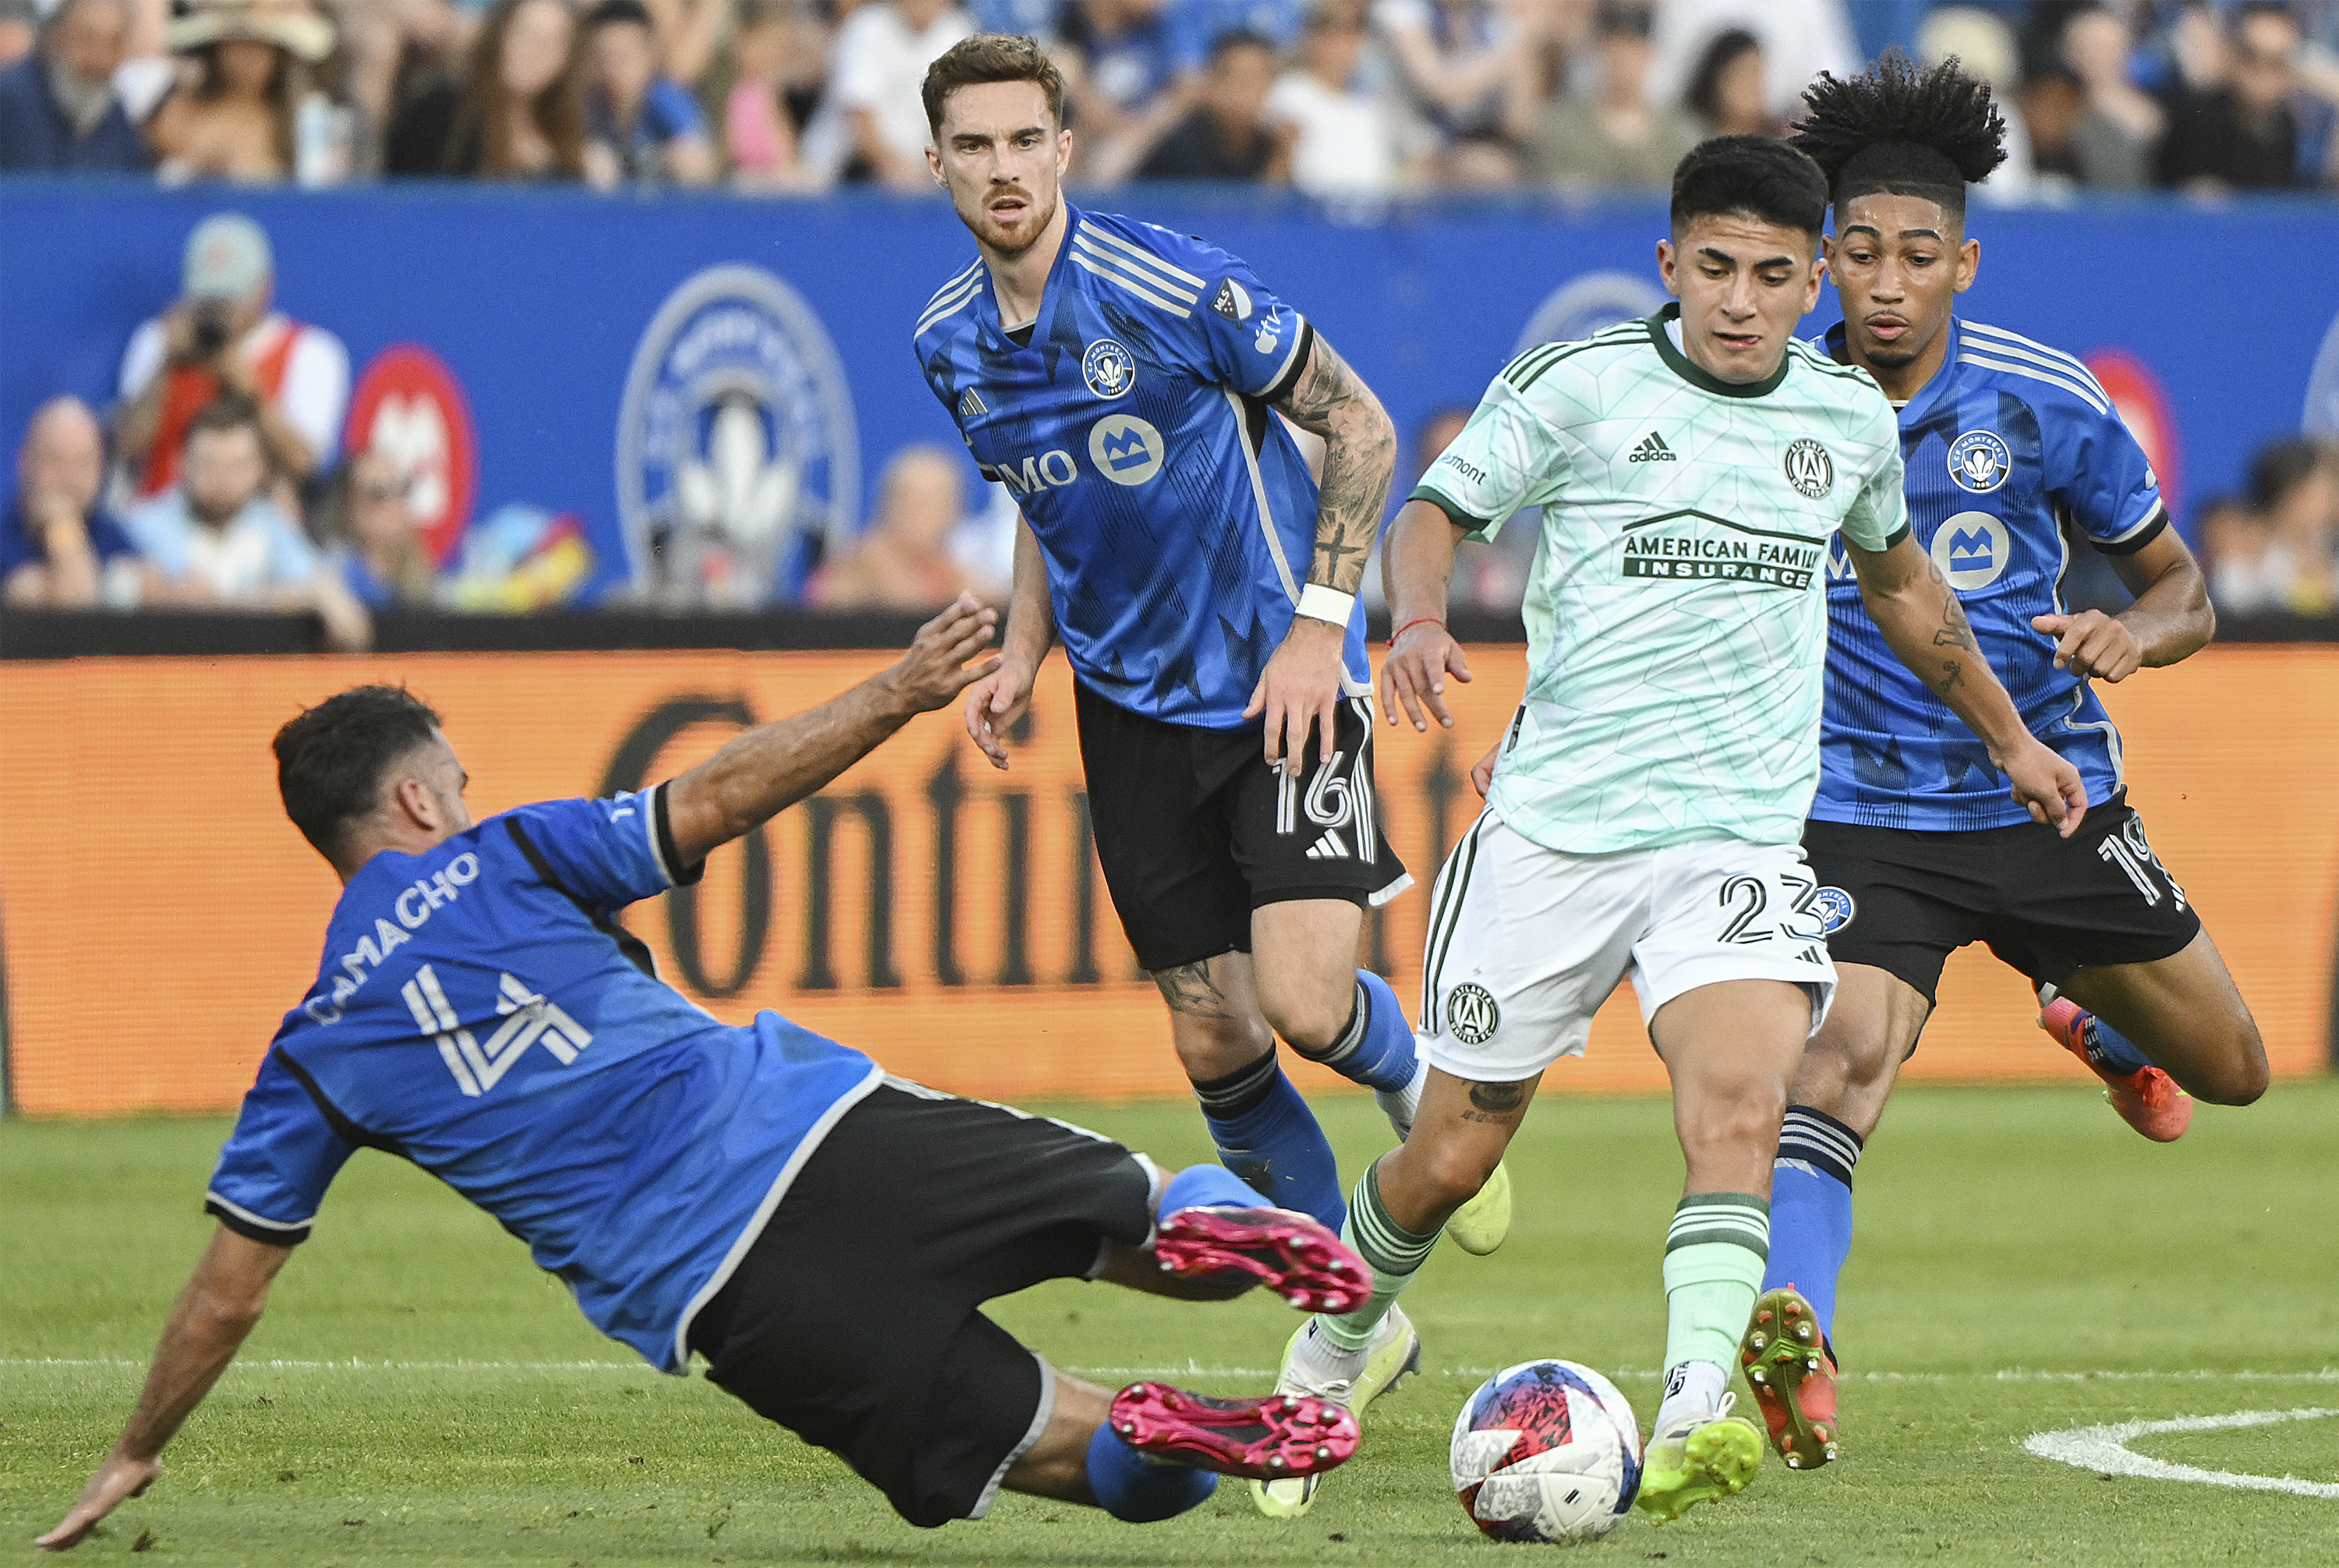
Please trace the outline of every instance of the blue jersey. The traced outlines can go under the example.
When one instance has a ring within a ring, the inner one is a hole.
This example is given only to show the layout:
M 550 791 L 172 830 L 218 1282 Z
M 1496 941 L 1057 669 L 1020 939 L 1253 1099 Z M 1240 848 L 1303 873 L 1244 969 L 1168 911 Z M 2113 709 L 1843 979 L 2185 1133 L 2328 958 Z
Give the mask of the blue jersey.
M 1958 593 L 1981 647 L 2032 734 L 2077 767 L 2092 804 L 2106 801 L 2122 784 L 2120 737 L 2091 685 L 2053 665 L 2054 638 L 2031 628 L 2032 616 L 2066 611 L 2059 589 L 2075 538 L 2112 556 L 2139 550 L 2168 525 L 2155 473 L 2107 395 L 2077 359 L 1997 328 L 1953 318 L 1946 362 L 1900 414 L 1908 512 L 1914 537 Z M 1823 821 L 1929 830 L 1981 829 L 2028 821 L 1979 738 L 1893 656 L 1864 606 L 1840 537 L 1832 546 L 1829 589 L 1831 628 L 1822 725 L 1823 770 L 1811 815 Z M 1822 340 L 1841 358 L 1843 330 L 1839 324 Z
M 1196 727 L 1236 729 L 1268 660 L 1288 633 L 1314 557 L 1318 489 L 1271 404 L 1288 392 L 1307 360 L 1313 330 L 1239 261 L 1199 241 L 1130 220 L 1072 211 L 1027 347 L 1003 330 L 987 267 L 978 259 L 934 296 L 915 328 L 920 369 L 987 476 L 1012 492 L 1043 550 L 1059 633 L 1079 677 L 1109 701 L 1142 715 Z M 1369 690 L 1361 603 L 1351 618 L 1344 663 L 1351 696 Z
M 616 910 L 674 885 L 676 871 L 661 786 L 644 794 L 531 804 L 488 820 L 420 855 L 380 853 L 350 881 L 331 921 L 317 986 L 281 1025 L 220 1159 L 205 1207 L 237 1232 L 278 1246 L 304 1240 L 328 1184 L 357 1147 L 381 1148 L 436 1175 L 528 1243 L 537 1265 L 562 1277 L 593 1324 L 670 1373 L 686 1369 L 688 1320 L 726 1277 L 825 1130 L 883 1078 L 870 1059 L 765 1012 L 747 1027 L 725 1026 L 653 976 L 646 950 L 613 920 Z

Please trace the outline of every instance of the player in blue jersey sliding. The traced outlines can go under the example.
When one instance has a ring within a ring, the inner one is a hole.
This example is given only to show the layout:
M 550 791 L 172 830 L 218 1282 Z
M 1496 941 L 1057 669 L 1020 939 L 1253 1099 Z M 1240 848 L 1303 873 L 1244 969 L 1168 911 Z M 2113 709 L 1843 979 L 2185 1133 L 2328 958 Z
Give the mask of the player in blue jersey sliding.
M 2119 735 L 2092 685 L 2182 660 L 2208 643 L 2215 623 L 2202 573 L 2169 519 L 2147 459 L 2095 377 L 2072 355 L 1957 313 L 1954 301 L 1975 282 L 1981 246 L 1965 232 L 1966 187 L 2004 160 L 2003 128 L 1988 87 L 1949 62 L 1925 72 L 1890 54 L 1862 77 L 1816 83 L 1794 142 L 1830 175 L 1834 218 L 1830 261 L 1845 321 L 1823 339 L 1832 358 L 1868 370 L 1899 409 L 1910 518 L 2033 734 L 2079 768 L 2092 804 L 2078 830 L 2065 839 L 2011 807 L 1979 739 L 1894 659 L 1861 602 L 1839 541 L 1834 547 L 1821 783 L 1803 841 L 1840 980 L 1833 1010 L 1804 1052 L 1774 1172 L 1769 1269 L 1742 1356 L 1779 1449 L 1791 1468 L 1824 1464 L 1838 1447 L 1832 1326 L 1838 1276 L 1850 1246 L 1852 1171 L 1930 1011 L 1947 953 L 1980 940 L 2038 990 L 2046 1030 L 2103 1078 L 2115 1108 L 2143 1134 L 2166 1141 L 2182 1134 L 2191 1113 L 2183 1091 L 2220 1104 L 2246 1105 L 2265 1090 L 2269 1069 L 2255 1022 L 2182 887 L 2156 857 L 2124 788 Z M 2136 602 L 2117 616 L 2067 608 L 2059 582 L 2077 544 L 2105 553 Z
M 998 767 L 1009 765 L 1005 737 L 1028 709 L 1038 668 L 1059 636 L 1075 672 L 1077 720 L 1098 860 L 1131 947 L 1170 1006 L 1174 1045 L 1226 1165 L 1278 1203 L 1341 1225 L 1343 1189 L 1326 1137 L 1278 1065 L 1275 1038 L 1377 1091 L 1401 1135 L 1409 1127 L 1424 1072 L 1403 1006 L 1382 978 L 1354 964 L 1364 912 L 1410 885 L 1377 821 L 1360 587 L 1395 462 L 1395 429 L 1375 397 L 1311 324 L 1234 256 L 1145 222 L 1074 209 L 1061 193 L 1072 147 L 1058 70 L 1031 38 L 983 34 L 958 44 L 931 65 L 923 84 L 933 173 L 975 239 L 978 254 L 931 299 L 913 332 L 920 370 L 986 475 L 1006 484 L 1022 510 L 1002 668 L 969 691 L 969 734 Z M 1374 1374 L 1352 1391 L 1359 1408 L 1417 1358 L 1417 1338 L 1399 1318 L 1377 1346 Z M 1462 1222 L 1464 1246 L 1489 1251 L 1507 1227 L 1507 1186 L 1499 1179 Z M 1326 441 L 1320 487 L 1283 424 L 1286 419 Z
M 1218 1476 L 1312 1474 L 1354 1451 L 1356 1420 L 1336 1404 L 1301 1399 L 1215 1401 L 1149 1382 L 1112 1394 L 1054 1370 L 982 1314 L 982 1303 L 1051 1277 L 1095 1277 L 1169 1295 L 1221 1297 L 1262 1282 L 1303 1307 L 1369 1296 L 1363 1262 L 1313 1218 L 1268 1208 L 1220 1166 L 1166 1173 L 1102 1136 L 892 1080 L 869 1057 L 764 1011 L 749 1026 L 725 1026 L 656 978 L 646 950 L 614 919 L 624 906 L 698 878 L 706 854 L 824 784 L 918 714 L 945 705 L 988 671 L 992 615 L 968 597 L 925 626 L 900 663 L 816 709 L 746 733 L 688 772 L 638 794 L 528 804 L 474 824 L 463 797 L 468 777 L 430 709 L 400 689 L 358 686 L 289 721 L 274 741 L 286 812 L 343 881 L 315 985 L 279 1028 L 222 1156 L 204 1204 L 221 1225 L 169 1317 L 134 1415 L 69 1514 L 38 1543 L 63 1551 L 160 1474 L 159 1453 L 230 1364 L 341 1165 L 360 1147 L 407 1158 L 500 1220 L 603 1332 L 677 1376 L 700 1354 L 711 1378 L 757 1412 L 842 1456 L 916 1525 L 982 1515 L 1001 1486 L 1148 1521 L 1184 1512 L 1210 1494 Z

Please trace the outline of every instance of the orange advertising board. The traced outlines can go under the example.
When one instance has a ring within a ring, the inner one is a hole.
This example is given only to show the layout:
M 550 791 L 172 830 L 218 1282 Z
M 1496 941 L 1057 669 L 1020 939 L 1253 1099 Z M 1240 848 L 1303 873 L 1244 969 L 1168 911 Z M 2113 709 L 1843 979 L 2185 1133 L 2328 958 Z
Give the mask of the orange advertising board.
M 889 661 L 877 653 L 404 655 L 397 657 L 84 660 L 0 666 L 8 804 L 0 814 L 0 888 L 11 1102 L 27 1115 L 230 1109 L 249 1082 L 279 1019 L 312 981 L 336 882 L 280 812 L 268 738 L 300 706 L 360 680 L 403 681 L 439 707 L 471 774 L 474 811 L 655 783 L 706 754 L 739 729 L 823 701 Z M 1123 942 L 1091 849 L 1067 675 L 1053 660 L 1011 772 L 996 773 L 967 742 L 952 710 L 921 718 L 815 797 L 716 855 L 704 883 L 637 906 L 628 917 L 673 982 L 725 1019 L 770 1008 L 868 1050 L 897 1072 L 985 1098 L 1122 1097 L 1181 1091 L 1162 1008 Z M 2201 910 L 2262 1024 L 2278 1072 L 2314 1071 L 2324 1063 L 2339 831 L 2324 782 L 2339 770 L 2339 705 L 2304 694 L 2339 692 L 2339 649 L 2222 647 L 2106 693 L 2126 735 L 2131 790 L 2160 853 Z M 1378 788 L 1389 836 L 1420 883 L 1369 921 L 1363 955 L 1413 995 L 1435 863 L 1475 814 L 1469 764 L 1502 732 L 1521 685 L 1521 648 L 1474 647 L 1475 683 L 1459 688 L 1454 732 L 1382 731 Z M 1976 947 L 1953 960 L 1911 1076 L 1964 1080 L 2072 1075 L 2079 1070 L 2034 1030 L 2023 981 Z M 1651 1090 L 1664 1083 L 1627 991 L 1602 1013 L 1588 1058 L 1554 1068 L 1546 1090 Z M 1342 1085 L 1310 1067 L 1298 1074 L 1310 1089 Z

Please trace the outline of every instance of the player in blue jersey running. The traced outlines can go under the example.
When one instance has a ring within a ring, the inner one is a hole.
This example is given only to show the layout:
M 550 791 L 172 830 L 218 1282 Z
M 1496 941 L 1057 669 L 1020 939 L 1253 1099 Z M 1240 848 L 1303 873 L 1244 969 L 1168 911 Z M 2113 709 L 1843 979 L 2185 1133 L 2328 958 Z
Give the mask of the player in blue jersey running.
M 2047 1031 L 2097 1072 L 2119 1112 L 2147 1137 L 2175 1139 L 2190 1119 L 2181 1090 L 2220 1104 L 2249 1104 L 2266 1088 L 2268 1067 L 2255 1023 L 2181 886 L 2157 859 L 2124 788 L 2119 735 L 2092 685 L 2179 661 L 2207 644 L 2215 625 L 2201 571 L 2168 519 L 2152 468 L 2099 383 L 2074 356 L 1954 311 L 1979 271 L 1980 243 L 1965 233 L 1966 185 L 2003 162 L 2003 128 L 1987 87 L 1950 62 L 1925 72 L 1890 54 L 1863 77 L 1815 84 L 1795 141 L 1829 174 L 1835 218 L 1830 261 L 1845 320 L 1823 339 L 1833 358 L 1868 370 L 1899 409 L 1910 519 L 2033 734 L 2079 768 L 2093 806 L 2068 839 L 2024 820 L 1974 735 L 1890 656 L 1835 545 L 1821 782 L 1804 841 L 1840 980 L 1833 1011 L 1803 1055 L 1778 1153 L 1769 1270 L 1742 1356 L 1777 1445 L 1791 1468 L 1824 1464 L 1837 1449 L 1831 1327 L 1838 1276 L 1850 1245 L 1852 1170 L 1931 1009 L 1947 953 L 1980 940 L 2038 990 Z M 2059 584 L 2076 543 L 2105 554 L 2136 601 L 2119 615 L 2068 610 Z
M 1363 912 L 1410 885 L 1377 821 L 1360 587 L 1394 468 L 1395 431 L 1380 403 L 1313 327 L 1235 257 L 1145 222 L 1074 209 L 1061 194 L 1071 149 L 1060 74 L 1031 38 L 983 34 L 959 44 L 933 64 L 923 83 L 933 163 L 979 252 L 923 308 L 913 334 L 920 370 L 985 474 L 1008 487 L 1023 513 L 1002 668 L 969 692 L 967 729 L 997 767 L 1010 764 L 1005 737 L 1028 709 L 1039 665 L 1060 636 L 1077 677 L 1076 713 L 1097 856 L 1130 945 L 1170 1005 L 1174 1045 L 1226 1164 L 1276 1202 L 1342 1224 L 1342 1186 L 1325 1135 L 1278 1063 L 1275 1039 L 1378 1091 L 1400 1134 L 1409 1125 L 1422 1075 L 1404 1008 L 1383 979 L 1354 965 Z M 1498 1189 L 1475 1211 L 1477 1250 L 1499 1241 L 1508 1198 Z M 1283 421 L 1326 440 L 1320 488 Z
M 1354 1451 L 1356 1421 L 1336 1404 L 1299 1399 L 1216 1401 L 1145 1382 L 1113 1394 L 1057 1372 L 981 1313 L 982 1303 L 1052 1277 L 1100 1278 L 1167 1295 L 1219 1297 L 1263 1282 L 1303 1308 L 1370 1295 L 1362 1261 L 1311 1218 L 1269 1208 L 1218 1165 L 1170 1174 L 1100 1135 L 892 1080 L 868 1057 L 765 1011 L 745 1027 L 725 1026 L 656 978 L 646 950 L 614 919 L 622 907 L 698 877 L 706 853 L 813 793 L 922 712 L 945 705 L 988 671 L 992 614 L 966 598 L 926 625 L 899 664 L 817 709 L 746 733 L 683 775 L 637 794 L 528 804 L 474 824 L 463 797 L 468 777 L 429 709 L 400 689 L 359 686 L 293 718 L 274 742 L 286 812 L 343 880 L 315 987 L 284 1017 L 221 1158 L 204 1205 L 221 1225 L 170 1317 L 133 1416 L 73 1510 L 39 1544 L 63 1551 L 160 1474 L 159 1453 L 230 1363 L 341 1165 L 360 1147 L 408 1159 L 501 1221 L 602 1331 L 676 1376 L 703 1355 L 710 1377 L 759 1413 L 841 1455 L 916 1525 L 981 1515 L 1001 1486 L 1152 1521 L 1194 1507 L 1225 1474 L 1259 1477 L 1313 1473 Z

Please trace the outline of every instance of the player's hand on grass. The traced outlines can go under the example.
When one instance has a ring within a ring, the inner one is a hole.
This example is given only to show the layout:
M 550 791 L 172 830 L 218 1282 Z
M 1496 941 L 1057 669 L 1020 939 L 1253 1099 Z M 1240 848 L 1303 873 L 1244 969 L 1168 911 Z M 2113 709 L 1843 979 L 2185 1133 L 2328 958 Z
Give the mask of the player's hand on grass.
M 1992 757 L 1993 764 L 2008 777 L 2012 798 L 2026 807 L 2034 822 L 2054 825 L 2061 836 L 2068 837 L 2080 825 L 2087 804 L 2085 787 L 2077 771 L 2067 759 L 2027 735 L 2020 745 L 2008 755 Z
M 920 628 L 909 648 L 887 675 L 888 685 L 916 712 L 928 712 L 946 705 L 969 686 L 995 673 L 1002 662 L 995 656 L 976 666 L 968 664 L 992 641 L 998 612 L 982 606 L 971 594 L 962 593 L 956 601 Z
M 1483 801 L 1489 794 L 1496 760 L 1501 749 L 1501 744 L 1498 740 L 1473 766 L 1470 775 L 1471 782 Z
M 2043 615 L 2032 617 L 2033 629 L 2057 638 L 2053 663 L 2079 677 L 2117 683 L 2142 666 L 2143 646 L 2125 622 L 2092 608 L 2076 615 Z
M 74 1507 L 53 1530 L 36 1539 L 35 1544 L 45 1551 L 63 1552 L 79 1544 L 121 1502 L 142 1494 L 163 1468 L 156 1458 L 136 1459 L 113 1453 L 85 1486 Z
M 1305 616 L 1295 616 L 1288 636 L 1268 661 L 1243 714 L 1245 719 L 1264 715 L 1264 756 L 1270 765 L 1283 765 L 1294 779 L 1301 775 L 1311 726 L 1318 726 L 1319 754 L 1329 755 L 1341 695 L 1347 627 Z
M 1404 628 L 1395 640 L 1384 667 L 1380 699 L 1388 723 L 1396 724 L 1399 702 L 1417 732 L 1427 731 L 1424 709 L 1443 727 L 1451 728 L 1454 722 L 1443 698 L 1446 676 L 1466 684 L 1472 679 L 1461 646 L 1440 623 L 1422 620 Z

